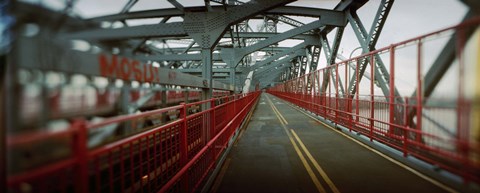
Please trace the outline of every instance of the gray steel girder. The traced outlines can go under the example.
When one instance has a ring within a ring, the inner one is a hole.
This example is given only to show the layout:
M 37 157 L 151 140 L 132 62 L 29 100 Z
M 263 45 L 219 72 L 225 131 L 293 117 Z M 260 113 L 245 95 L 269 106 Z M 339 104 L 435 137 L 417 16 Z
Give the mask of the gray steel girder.
M 183 12 L 184 12 L 184 6 L 175 0 L 168 0 L 175 8 Z
M 249 71 L 252 70 L 257 69 L 260 67 L 266 66 L 268 64 L 286 55 L 291 54 L 303 48 L 307 45 L 305 42 L 303 42 L 287 50 L 285 50 L 282 52 L 276 54 L 264 60 L 256 62 L 253 66 L 249 67 Z
M 429 69 L 424 78 L 424 83 L 423 90 L 425 98 L 427 98 L 431 95 L 435 88 L 454 61 L 456 57 L 456 44 L 457 46 L 456 37 L 457 33 L 455 33 L 449 40 L 437 57 L 432 65 Z M 472 35 L 475 29 L 476 28 L 471 28 L 464 31 L 465 40 L 468 40 Z M 474 15 L 471 11 L 465 15 L 462 21 L 465 21 L 474 16 Z M 411 96 L 415 97 L 417 92 L 416 89 Z
M 202 54 L 168 54 L 164 55 L 138 55 L 132 56 L 133 58 L 144 61 L 201 61 L 202 59 Z M 212 56 L 212 60 L 215 61 L 222 61 L 222 58 L 220 54 L 213 54 Z
M 329 66 L 335 63 L 335 59 L 338 51 L 339 46 L 343 33 L 344 28 L 339 28 L 335 37 L 334 44 L 334 50 L 331 49 L 326 36 L 322 36 L 321 38 L 322 46 L 324 50 L 325 55 L 328 61 L 328 66 Z M 323 93 L 325 93 L 327 88 L 328 88 L 329 80 L 330 80 L 329 76 L 331 76 L 331 79 L 334 80 L 336 79 L 336 71 L 331 71 L 334 73 L 330 73 L 330 70 L 325 70 L 324 73 L 322 84 L 320 90 Z M 341 80 L 338 80 L 338 85 L 334 85 L 340 88 L 341 95 L 345 93 L 343 85 Z
M 65 33 L 60 35 L 60 38 L 73 39 L 101 40 L 116 40 L 132 38 L 140 38 L 163 37 L 172 37 L 187 36 L 187 32 L 185 31 L 183 22 L 174 22 L 170 23 L 164 23 L 149 25 L 133 26 L 129 27 L 115 28 L 110 28 L 94 29 L 76 32 L 70 33 Z
M 217 43 L 226 30 L 228 26 L 235 24 L 259 13 L 295 1 L 293 0 L 258 0 L 256 1 L 250 1 L 244 4 L 232 7 L 232 8 L 225 11 L 207 12 L 185 12 L 184 18 L 184 22 L 185 31 L 203 48 L 208 48 L 212 49 Z
M 390 10 L 393 5 L 394 0 L 382 0 L 376 15 L 374 22 L 370 31 L 375 33 L 371 34 L 367 34 L 366 30 L 358 16 L 355 12 L 348 12 L 347 16 L 361 46 L 364 54 L 375 49 L 375 44 L 380 34 L 386 19 Z M 378 54 L 375 54 L 375 79 L 382 91 L 385 97 L 389 95 L 388 81 L 389 83 L 389 75 L 383 62 Z M 358 84 L 355 78 L 351 78 L 348 90 L 350 94 L 350 96 L 354 96 L 356 92 L 356 84 Z M 363 77 L 363 73 L 365 72 L 367 63 L 369 63 L 369 59 L 362 59 L 359 68 L 359 77 Z M 399 95 L 398 91 L 394 88 L 391 89 L 395 89 L 395 95 Z M 375 38 L 373 39 L 367 39 L 369 38 Z
M 274 79 L 279 78 L 279 76 L 284 72 L 279 70 L 280 71 L 276 71 L 271 73 L 267 76 L 264 76 L 258 80 L 258 82 L 263 83 L 267 83 L 267 84 L 274 80 Z
M 271 63 L 271 64 L 260 69 L 256 69 L 258 70 L 254 73 L 254 77 L 256 75 L 258 75 L 270 69 L 272 69 L 281 65 L 287 62 L 288 62 L 294 58 L 299 56 L 303 56 L 304 54 L 305 53 L 299 50 L 293 54 L 289 55 L 289 56 Z
M 235 61 L 235 65 L 236 65 L 240 62 L 242 58 L 248 54 L 252 53 L 268 46 L 289 38 L 293 37 L 311 30 L 317 29 L 322 26 L 329 25 L 331 24 L 327 22 L 325 22 L 321 19 L 316 21 L 315 21 L 300 27 L 292 29 L 283 33 L 273 36 L 265 40 L 258 42 L 257 43 L 247 47 L 241 48 L 228 48 L 222 49 L 222 52 L 227 49 L 232 49 L 236 51 L 232 51 L 234 54 Z
M 251 46 L 245 48 L 244 53 L 244 54 L 248 54 L 270 45 L 281 41 L 297 35 L 308 31 L 313 30 L 326 25 L 331 25 L 335 24 L 340 25 L 344 24 L 343 20 L 329 21 L 325 19 L 321 18 L 319 19 L 321 20 L 314 21 L 310 23 L 300 27 L 292 29 L 281 34 L 274 36 L 263 41 L 257 43 Z
M 300 76 L 301 76 L 305 75 L 308 63 L 308 55 L 307 52 L 305 56 L 299 57 L 300 62 L 300 66 L 299 68 L 300 72 Z
M 29 57 L 21 57 L 15 58 L 19 68 L 30 69 L 35 69 L 45 71 L 52 71 L 73 74 L 81 74 L 89 76 L 99 76 L 108 78 L 119 79 L 130 81 L 147 82 L 161 84 L 205 88 L 204 82 L 204 78 L 191 75 L 164 68 L 159 68 L 148 62 L 142 62 L 126 57 L 104 53 L 95 54 L 68 49 L 51 44 L 47 44 L 39 38 L 18 38 L 17 45 L 21 52 L 28 54 Z M 213 81 L 213 88 L 225 90 L 233 90 L 232 86 Z
M 148 18 L 171 17 L 175 17 L 184 16 L 184 12 L 179 10 L 175 8 L 168 8 L 164 9 L 150 10 L 131 12 L 109 15 L 92 18 L 88 21 L 96 22 L 109 21 L 116 21 L 130 19 L 143 19 Z M 284 6 L 280 7 L 274 8 L 265 12 L 267 14 L 276 14 L 297 16 L 312 17 L 316 17 L 331 16 L 333 17 L 344 16 L 343 11 L 314 8 L 301 7 L 291 6 Z M 185 10 L 188 11 L 193 11 L 204 10 L 204 7 L 186 7 Z M 212 6 L 213 11 L 223 11 L 225 10 L 224 6 Z M 236 6 L 228 6 L 226 10 L 230 9 Z
M 269 38 L 280 34 L 282 33 L 263 32 L 238 32 L 234 33 L 234 36 L 238 36 L 237 35 L 242 38 Z M 313 34 L 299 34 L 294 36 L 289 37 L 289 39 L 303 39 L 314 38 L 317 36 Z M 227 34 L 224 35 L 223 38 L 231 38 L 231 35 L 227 33 Z

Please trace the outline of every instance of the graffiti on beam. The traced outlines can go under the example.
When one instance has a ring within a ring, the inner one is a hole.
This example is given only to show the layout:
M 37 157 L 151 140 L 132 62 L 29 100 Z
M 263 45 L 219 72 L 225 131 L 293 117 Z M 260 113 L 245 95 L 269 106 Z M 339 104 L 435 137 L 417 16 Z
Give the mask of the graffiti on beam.
M 100 70 L 100 75 L 102 76 L 122 79 L 125 80 L 135 80 L 141 82 L 159 82 L 159 68 L 155 67 L 151 64 L 147 63 L 141 63 L 140 61 L 131 59 L 124 57 L 113 55 L 100 54 L 98 60 L 99 58 Z

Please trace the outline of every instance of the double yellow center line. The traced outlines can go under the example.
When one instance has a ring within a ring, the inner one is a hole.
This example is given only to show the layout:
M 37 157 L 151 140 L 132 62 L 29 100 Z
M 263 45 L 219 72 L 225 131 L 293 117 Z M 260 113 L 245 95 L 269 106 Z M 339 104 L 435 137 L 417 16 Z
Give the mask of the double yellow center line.
M 275 114 L 279 120 L 282 126 L 300 159 L 302 163 L 306 169 L 309 175 L 316 187 L 318 191 L 322 193 L 326 193 L 326 191 L 322 185 L 309 164 L 304 155 L 300 149 L 297 144 L 298 143 L 301 148 L 314 167 L 323 179 L 334 193 L 340 193 L 337 188 L 325 172 L 318 163 L 313 157 L 304 144 L 293 129 L 288 130 L 286 126 L 288 123 L 281 113 L 278 110 L 267 95 L 266 96 L 267 100 Z

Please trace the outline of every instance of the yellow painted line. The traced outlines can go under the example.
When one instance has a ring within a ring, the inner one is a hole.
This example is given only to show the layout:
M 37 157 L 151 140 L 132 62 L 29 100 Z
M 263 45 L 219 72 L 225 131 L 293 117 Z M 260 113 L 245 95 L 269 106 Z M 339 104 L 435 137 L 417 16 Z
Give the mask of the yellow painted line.
M 288 135 L 288 131 L 284 128 L 287 133 L 288 137 L 289 137 L 290 141 L 294 147 L 295 150 L 297 154 L 300 158 L 309 175 L 310 176 L 318 191 L 322 193 L 326 193 L 325 189 L 323 187 L 310 166 L 307 162 L 305 158 L 296 144 L 290 135 Z
M 288 122 L 283 118 L 278 110 L 279 109 L 276 109 L 273 105 L 274 111 L 283 122 L 285 125 L 288 125 Z
M 340 134 L 354 142 L 375 153 L 386 159 L 399 166 L 409 171 L 423 179 L 443 189 L 448 192 L 454 193 L 458 193 L 459 192 L 437 181 L 423 174 L 392 158 L 391 158 L 384 154 L 378 151 L 359 141 L 347 135 L 328 125 L 318 120 L 314 117 L 308 114 L 307 114 L 295 107 L 290 104 L 287 104 L 290 106 L 296 109 L 300 112 L 320 123 L 326 127 Z
M 279 116 L 280 121 L 287 125 L 289 123 L 286 120 L 281 114 L 278 110 L 273 104 L 273 102 L 268 98 L 270 97 L 266 96 L 268 101 L 274 112 L 277 116 Z
M 288 123 L 285 118 L 284 118 L 276 107 L 277 106 L 273 105 L 273 102 L 268 98 L 267 98 L 271 104 L 271 106 L 273 109 L 277 114 L 278 115 L 279 115 L 281 119 L 282 119 L 285 124 L 289 124 Z
M 300 146 L 303 150 L 307 156 L 313 164 L 316 169 L 328 185 L 334 193 L 340 193 L 340 192 L 337 187 L 336 187 L 332 181 L 311 154 L 305 146 L 304 144 L 293 129 L 290 129 L 290 130 L 297 141 L 300 145 Z
M 276 109 L 278 116 L 279 114 L 280 118 L 282 118 L 285 123 L 288 124 L 288 123 L 281 113 L 280 112 L 275 106 L 272 106 Z
M 288 137 L 301 161 L 307 171 L 307 172 L 312 180 L 318 191 L 318 192 L 322 193 L 326 193 L 325 189 L 323 187 L 305 158 L 291 136 L 280 117 L 275 110 L 273 105 L 267 95 L 267 99 L 276 116 L 279 120 L 282 126 L 282 127 L 287 134 Z

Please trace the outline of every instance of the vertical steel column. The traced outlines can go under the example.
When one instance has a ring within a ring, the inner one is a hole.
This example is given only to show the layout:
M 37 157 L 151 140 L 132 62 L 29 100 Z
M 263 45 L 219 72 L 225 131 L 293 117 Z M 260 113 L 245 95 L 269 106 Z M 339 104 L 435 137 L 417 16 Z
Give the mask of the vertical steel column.
M 236 83 L 235 79 L 236 67 L 232 67 L 231 65 L 230 70 L 230 84 L 234 87 L 233 90 L 234 88 L 233 92 L 236 93 Z
M 202 100 L 207 100 L 211 98 L 212 98 L 213 86 L 213 75 L 212 77 L 213 70 L 212 49 L 210 48 L 202 48 L 202 60 L 203 64 L 202 71 L 202 77 L 206 79 L 206 82 L 204 82 L 204 86 L 208 87 L 201 90 L 203 90 L 202 95 Z

